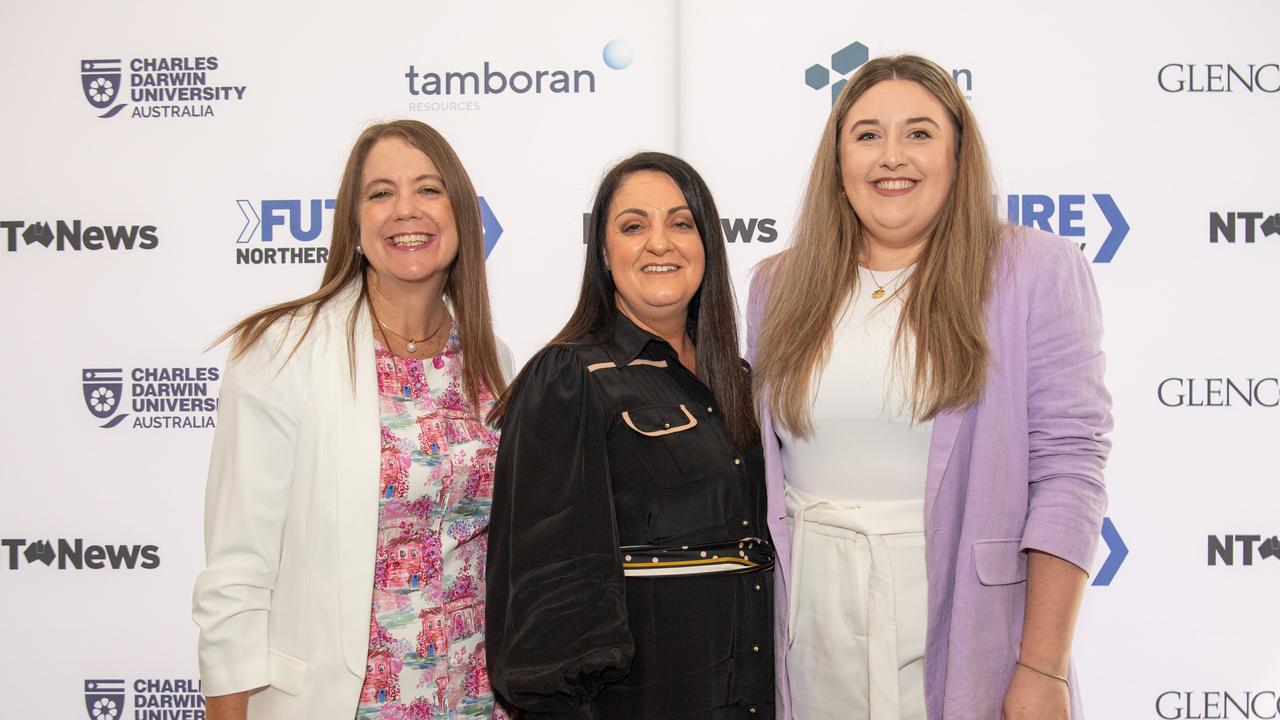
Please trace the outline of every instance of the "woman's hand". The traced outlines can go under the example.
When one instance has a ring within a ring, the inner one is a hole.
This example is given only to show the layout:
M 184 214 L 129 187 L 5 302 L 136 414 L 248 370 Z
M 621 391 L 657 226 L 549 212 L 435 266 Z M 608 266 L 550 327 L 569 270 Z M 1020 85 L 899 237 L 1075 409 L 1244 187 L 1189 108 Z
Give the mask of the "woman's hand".
M 1067 684 L 1059 680 L 1033 671 L 1018 664 L 1016 668 L 1002 706 L 1002 720 L 1070 720 L 1070 702 Z

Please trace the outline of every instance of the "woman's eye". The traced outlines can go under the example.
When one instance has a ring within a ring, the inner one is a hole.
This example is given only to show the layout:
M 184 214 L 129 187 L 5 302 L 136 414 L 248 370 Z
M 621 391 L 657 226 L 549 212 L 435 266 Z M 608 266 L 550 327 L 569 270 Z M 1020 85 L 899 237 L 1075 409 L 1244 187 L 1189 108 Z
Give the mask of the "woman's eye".
M 922 129 L 916 129 L 909 133 L 909 137 L 913 139 L 927 139 L 933 136 L 926 130 Z
M 427 186 L 422 188 L 419 192 L 430 195 L 436 195 L 441 194 L 440 189 L 433 186 Z
M 862 141 L 874 139 L 876 137 L 875 133 L 870 131 L 866 131 L 857 135 L 856 138 L 858 141 Z
M 390 192 L 386 190 L 380 190 L 374 192 L 370 194 L 368 199 L 372 200 L 390 196 Z
M 633 233 L 639 231 L 642 227 L 642 225 L 638 223 L 626 223 L 622 228 L 622 232 L 628 234 Z
M 693 223 L 689 221 L 685 220 L 676 220 L 673 224 L 673 226 L 680 229 L 685 230 L 693 229 L 694 227 Z

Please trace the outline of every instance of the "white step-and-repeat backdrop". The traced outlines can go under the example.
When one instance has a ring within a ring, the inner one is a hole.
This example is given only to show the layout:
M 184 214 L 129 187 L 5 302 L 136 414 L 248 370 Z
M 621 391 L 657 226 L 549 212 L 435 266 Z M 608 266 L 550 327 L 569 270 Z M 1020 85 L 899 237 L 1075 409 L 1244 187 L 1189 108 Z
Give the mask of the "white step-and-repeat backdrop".
M 981 118 L 1009 218 L 1078 240 L 1092 264 L 1103 297 L 1117 429 L 1108 476 L 1112 500 L 1078 635 L 1076 657 L 1091 718 L 1277 718 L 1280 692 L 1280 489 L 1274 457 L 1280 431 L 1280 344 L 1273 319 L 1280 302 L 1280 142 L 1280 6 L 1268 1 L 1014 3 L 741 2 L 255 3 L 237 1 L 200 5 L 158 2 L 10 4 L 0 10 L 3 171 L 0 175 L 0 301 L 3 305 L 3 378 L 0 382 L 0 717 L 187 720 L 202 718 L 189 607 L 191 582 L 202 563 L 202 492 L 225 348 L 205 349 L 214 336 L 248 312 L 318 285 L 338 178 L 352 140 L 370 122 L 408 116 L 435 125 L 454 143 L 484 200 L 490 284 L 498 331 L 523 361 L 559 327 L 577 295 L 584 222 L 596 182 L 611 163 L 641 148 L 682 154 L 706 175 L 723 213 L 740 304 L 752 265 L 786 246 L 808 166 L 835 89 L 869 56 L 913 50 L 949 68 Z

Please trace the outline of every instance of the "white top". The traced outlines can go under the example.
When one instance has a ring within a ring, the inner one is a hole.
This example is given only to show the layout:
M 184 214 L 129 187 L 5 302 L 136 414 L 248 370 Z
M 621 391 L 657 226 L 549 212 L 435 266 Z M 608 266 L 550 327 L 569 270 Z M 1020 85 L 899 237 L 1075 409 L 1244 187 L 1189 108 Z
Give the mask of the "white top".
M 813 435 L 802 440 L 776 423 L 787 484 L 811 495 L 835 501 L 916 500 L 924 497 L 932 422 L 912 423 L 904 385 L 909 379 L 914 360 L 914 345 L 908 340 L 902 363 L 895 363 L 894 339 L 904 302 L 903 293 L 895 293 L 914 269 L 914 265 L 903 271 L 876 271 L 874 283 L 871 272 L 859 266 L 859 286 L 835 326 L 830 360 L 815 378 L 815 399 L 812 409 Z M 879 283 L 885 283 L 886 296 L 880 300 L 870 298 Z

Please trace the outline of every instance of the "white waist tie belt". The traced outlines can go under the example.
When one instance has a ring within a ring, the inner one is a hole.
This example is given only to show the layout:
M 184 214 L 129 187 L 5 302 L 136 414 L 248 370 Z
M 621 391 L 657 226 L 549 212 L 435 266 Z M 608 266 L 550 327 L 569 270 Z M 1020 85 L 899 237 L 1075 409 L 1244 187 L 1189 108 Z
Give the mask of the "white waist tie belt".
M 794 712 L 796 720 L 924 720 L 923 661 L 926 613 L 923 500 L 860 502 L 836 502 L 819 499 L 788 486 L 785 498 L 792 539 L 787 661 Z

